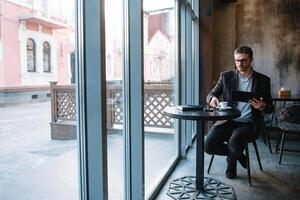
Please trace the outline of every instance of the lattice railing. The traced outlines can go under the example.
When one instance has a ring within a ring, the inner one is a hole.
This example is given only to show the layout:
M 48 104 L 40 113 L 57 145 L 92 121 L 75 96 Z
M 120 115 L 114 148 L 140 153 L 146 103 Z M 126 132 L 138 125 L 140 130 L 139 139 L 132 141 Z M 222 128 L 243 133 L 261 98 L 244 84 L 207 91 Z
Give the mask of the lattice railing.
M 173 88 L 170 82 L 146 82 L 144 90 L 144 125 L 147 127 L 172 128 L 173 124 L 173 120 L 167 116 L 163 115 L 163 111 L 168 105 L 173 104 Z M 52 123 L 61 120 L 76 120 L 76 110 L 75 89 L 75 85 L 56 85 L 56 82 L 51 83 Z M 108 102 L 107 123 L 109 127 L 113 127 L 114 124 L 123 124 L 123 116 L 122 87 L 121 82 L 114 81 L 112 82 L 108 82 L 107 87 L 107 92 Z
M 145 126 L 171 128 L 173 125 L 173 120 L 170 118 L 163 115 L 163 110 L 168 106 L 173 103 L 172 89 L 171 85 L 146 85 L 145 87 L 144 102 L 144 122 Z
M 51 82 L 51 110 L 52 108 L 51 114 L 52 122 L 55 122 L 61 120 L 76 120 L 76 104 L 75 89 L 75 85 L 56 85 L 56 82 Z
M 168 82 L 162 82 L 164 83 L 156 82 L 150 82 L 145 84 L 144 93 L 144 126 L 150 127 L 171 128 L 173 125 L 173 120 L 167 116 L 163 115 L 163 111 L 168 105 L 173 104 L 173 98 L 172 94 L 173 86 Z M 121 85 L 115 85 L 108 88 L 108 97 L 112 100 L 111 121 L 112 124 L 122 124 L 123 122 L 122 89 Z

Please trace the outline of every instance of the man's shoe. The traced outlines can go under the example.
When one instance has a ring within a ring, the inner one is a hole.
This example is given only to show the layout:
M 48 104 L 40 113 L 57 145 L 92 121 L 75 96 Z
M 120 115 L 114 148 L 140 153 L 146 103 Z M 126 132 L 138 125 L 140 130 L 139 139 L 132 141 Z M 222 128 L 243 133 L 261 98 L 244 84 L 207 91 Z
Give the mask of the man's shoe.
M 236 176 L 236 165 L 237 165 L 236 161 L 232 161 L 228 162 L 227 160 L 227 165 L 226 174 L 225 172 L 226 177 L 230 179 L 234 179 Z
M 247 158 L 245 154 L 242 154 L 241 158 L 240 156 L 238 160 L 240 164 L 243 168 L 247 169 Z

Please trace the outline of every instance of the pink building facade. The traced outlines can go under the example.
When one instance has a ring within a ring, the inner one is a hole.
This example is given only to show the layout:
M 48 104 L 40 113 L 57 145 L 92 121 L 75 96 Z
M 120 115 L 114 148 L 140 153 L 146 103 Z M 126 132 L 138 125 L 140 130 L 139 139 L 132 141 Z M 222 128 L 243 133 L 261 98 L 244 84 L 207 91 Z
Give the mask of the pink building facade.
M 4 100 L 4 92 L 20 91 L 24 92 L 41 88 L 44 90 L 49 87 L 49 81 L 56 81 L 60 84 L 69 84 L 71 81 L 71 68 L 70 55 L 74 49 L 74 31 L 72 26 L 67 25 L 66 20 L 59 16 L 51 16 L 48 9 L 50 0 L 45 1 L 29 0 L 0 0 L 0 105 Z
M 19 3 L 25 1 L 16 1 L 0 0 L 0 10 L 1 14 L 0 23 L 1 28 L 0 33 L 0 87 L 28 86 L 35 85 L 42 85 L 47 84 L 51 81 L 57 81 L 63 84 L 69 83 L 71 78 L 70 69 L 70 54 L 72 51 L 74 46 L 70 38 L 74 32 L 71 27 L 69 27 L 58 19 L 40 14 L 38 10 L 34 10 L 29 4 Z M 34 45 L 34 70 L 27 69 L 30 61 L 28 59 L 28 40 L 33 41 Z M 45 59 L 45 49 L 44 44 L 48 44 L 49 59 Z M 47 62 L 48 67 L 46 71 L 44 68 Z

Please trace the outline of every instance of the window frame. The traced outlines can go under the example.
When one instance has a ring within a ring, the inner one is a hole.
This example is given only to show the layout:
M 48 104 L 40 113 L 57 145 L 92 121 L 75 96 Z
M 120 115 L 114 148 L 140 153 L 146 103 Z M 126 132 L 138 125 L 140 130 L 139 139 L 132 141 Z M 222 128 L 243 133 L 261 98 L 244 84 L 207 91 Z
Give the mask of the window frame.
M 27 38 L 26 43 L 26 56 L 27 68 L 27 72 L 36 72 L 36 43 L 34 39 L 32 38 Z M 28 57 L 29 50 L 32 52 L 32 59 L 31 57 L 33 65 L 32 69 L 29 68 L 29 62 L 30 64 Z M 29 41 L 33 42 L 32 43 L 32 49 L 29 49 L 29 45 L 28 44 Z
M 77 38 L 76 47 L 77 54 L 76 59 L 76 79 L 78 83 L 76 87 L 77 107 L 77 127 L 79 163 L 80 191 L 80 199 L 84 200 L 93 199 L 108 199 L 108 192 L 107 149 L 106 110 L 106 80 L 105 49 L 105 29 L 104 0 L 88 0 L 90 1 L 79 0 L 77 3 L 77 9 L 76 16 L 77 20 L 76 29 Z M 126 200 L 135 199 L 144 199 L 144 143 L 143 94 L 144 90 L 143 75 L 143 16 L 142 1 L 138 0 L 124 0 L 124 5 L 125 9 L 124 18 L 125 25 L 124 30 L 125 38 L 123 83 L 124 99 L 124 114 L 125 118 L 124 125 L 125 149 L 125 176 L 124 186 L 125 192 L 124 197 Z M 176 59 L 175 94 L 175 102 L 179 104 L 186 104 L 190 102 L 199 103 L 199 87 L 193 87 L 194 91 L 190 91 L 191 85 L 199 81 L 199 73 L 195 73 L 192 82 L 186 83 L 189 77 L 187 73 L 199 72 L 199 61 L 194 60 L 199 47 L 198 40 L 199 34 L 192 29 L 186 30 L 186 8 L 188 5 L 192 9 L 190 1 L 182 0 L 176 0 L 176 20 L 177 26 Z M 178 156 L 167 171 L 159 184 L 150 195 L 147 199 L 154 199 L 182 157 L 185 157 L 187 148 L 186 144 L 191 142 L 186 140 L 186 128 L 193 125 L 186 125 L 185 122 L 175 123 L 176 145 L 178 145 Z M 194 71 L 187 71 L 187 55 L 186 48 L 192 48 L 197 46 L 197 49 L 189 51 L 193 54 L 190 62 Z M 191 34 L 191 38 L 192 46 L 188 46 L 187 38 L 186 34 Z M 198 6 L 198 2 L 195 0 L 194 6 Z M 185 98 L 187 94 L 191 94 L 189 98 Z
M 43 44 L 43 72 L 51 72 L 51 47 L 49 42 L 48 41 L 44 41 Z M 48 62 L 47 64 L 47 68 L 45 68 L 45 53 L 48 53 L 46 54 Z M 49 45 L 48 46 L 48 52 L 45 52 L 45 44 Z
M 105 29 L 104 0 L 92 0 L 86 1 L 82 0 L 78 0 L 76 10 L 76 39 L 76 78 L 77 82 L 76 89 L 77 128 L 79 169 L 80 200 L 97 199 L 108 200 L 108 189 L 107 154 L 107 139 L 106 116 L 106 89 L 105 66 Z

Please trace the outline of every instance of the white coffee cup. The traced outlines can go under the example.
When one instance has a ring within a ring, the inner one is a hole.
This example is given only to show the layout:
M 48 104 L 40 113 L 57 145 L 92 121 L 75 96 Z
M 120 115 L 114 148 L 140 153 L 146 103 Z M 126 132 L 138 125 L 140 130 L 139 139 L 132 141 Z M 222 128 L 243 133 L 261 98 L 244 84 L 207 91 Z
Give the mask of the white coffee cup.
M 222 108 L 227 108 L 228 106 L 228 102 L 219 102 L 219 107 Z

